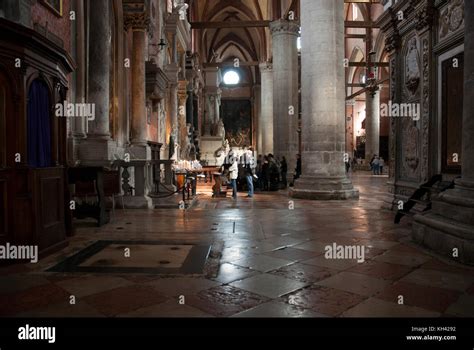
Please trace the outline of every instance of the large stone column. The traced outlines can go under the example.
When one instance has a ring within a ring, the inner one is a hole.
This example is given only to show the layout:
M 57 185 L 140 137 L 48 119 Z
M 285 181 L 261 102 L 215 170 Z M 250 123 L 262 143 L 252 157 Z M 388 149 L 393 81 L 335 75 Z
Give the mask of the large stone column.
M 146 99 L 146 67 L 145 63 L 146 51 L 146 38 L 149 21 L 149 17 L 145 10 L 142 12 L 136 12 L 127 7 L 125 14 L 125 28 L 132 31 L 131 84 L 131 144 L 129 148 L 126 152 L 130 154 L 130 160 L 129 165 L 131 166 L 134 182 L 134 196 L 124 196 L 124 203 L 127 208 L 152 208 L 152 200 L 148 195 L 151 189 L 150 180 L 152 178 L 151 165 L 148 163 L 151 158 L 151 152 L 150 148 L 147 144 L 147 122 Z
M 259 125 L 259 129 L 262 130 L 262 147 L 259 151 L 260 154 L 265 155 L 269 153 L 273 153 L 273 147 L 274 143 L 273 139 L 274 135 L 273 128 L 274 124 L 273 107 L 273 66 L 269 63 L 263 63 L 259 65 L 261 76 L 261 103 Z
M 86 42 L 85 33 L 85 24 L 84 1 L 80 0 L 75 0 L 76 20 L 76 59 L 77 63 L 76 78 L 76 103 L 85 103 L 86 64 L 85 47 Z M 86 137 L 86 128 L 87 118 L 83 117 L 75 117 L 73 124 L 73 136 L 77 139 L 82 139 Z
M 302 69 L 302 124 L 302 177 L 295 182 L 295 187 L 289 191 L 292 197 L 312 199 L 341 199 L 358 198 L 358 190 L 354 189 L 351 182 L 346 176 L 344 161 L 345 145 L 345 92 L 344 79 L 345 75 L 343 62 L 344 56 L 344 0 L 301 0 L 302 47 L 301 51 Z
M 295 21 L 281 20 L 270 23 L 270 28 L 272 35 L 273 63 L 273 104 L 274 122 L 273 126 L 274 150 L 274 154 L 278 157 L 285 156 L 288 164 L 288 181 L 292 181 L 298 150 L 298 113 L 299 109 L 298 102 L 298 59 L 297 40 L 299 33 L 299 24 Z
M 369 162 L 374 154 L 379 155 L 380 132 L 380 95 L 379 91 L 375 91 L 371 92 L 366 92 L 366 115 L 365 122 L 366 130 L 365 161 Z
M 89 48 L 88 81 L 88 103 L 95 103 L 95 120 L 88 122 L 88 137 L 97 138 L 107 140 L 110 138 L 109 122 L 109 79 L 111 60 L 111 45 L 110 10 L 110 1 L 90 1 L 89 36 L 89 42 L 93 43 Z
M 80 159 L 81 165 L 92 166 L 100 166 L 108 164 L 114 153 L 116 147 L 111 139 L 109 123 L 110 93 L 109 87 L 110 83 L 111 59 L 111 38 L 110 15 L 111 10 L 109 1 L 91 1 L 89 8 L 89 42 L 95 43 L 88 48 L 88 55 L 87 90 L 87 95 L 86 102 L 95 105 L 95 119 L 87 121 L 87 138 L 80 142 L 78 150 L 78 159 Z
M 254 122 L 254 130 L 256 130 L 256 149 L 259 155 L 261 153 L 263 142 L 263 132 L 264 130 L 260 127 L 261 115 L 261 86 L 256 84 L 253 88 L 254 117 L 256 122 L 255 124 Z
M 176 148 L 176 144 L 179 144 L 178 137 L 178 87 L 177 83 L 172 82 L 169 86 L 170 98 L 170 105 L 169 103 L 170 111 L 170 119 L 171 133 L 174 138 L 175 147 L 174 154 L 172 159 L 178 159 L 177 151 L 180 151 Z M 167 140 L 168 143 L 171 140 Z
M 132 67 L 132 110 L 131 133 L 131 141 L 134 146 L 146 146 L 147 130 L 146 94 L 145 89 L 145 35 L 146 37 L 145 20 L 140 25 L 136 24 L 132 27 L 133 34 Z
M 455 260 L 467 264 L 474 265 L 474 144 L 471 139 L 474 134 L 474 1 L 465 1 L 465 22 L 464 53 L 465 57 L 464 70 L 464 103 L 462 132 L 462 178 L 455 180 L 455 188 L 441 193 L 433 202 L 432 210 L 428 212 L 414 217 L 412 237 L 415 241 Z

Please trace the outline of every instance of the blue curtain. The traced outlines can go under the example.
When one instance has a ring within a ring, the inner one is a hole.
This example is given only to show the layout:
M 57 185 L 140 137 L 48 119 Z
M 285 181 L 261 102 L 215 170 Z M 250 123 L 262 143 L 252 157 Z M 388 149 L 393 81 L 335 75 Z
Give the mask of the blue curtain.
M 50 109 L 49 93 L 48 88 L 45 83 L 39 80 L 34 80 L 31 85 L 28 96 L 27 117 L 27 125 L 28 157 L 28 164 L 32 167 L 50 167 L 52 163 L 51 150 L 51 132 Z

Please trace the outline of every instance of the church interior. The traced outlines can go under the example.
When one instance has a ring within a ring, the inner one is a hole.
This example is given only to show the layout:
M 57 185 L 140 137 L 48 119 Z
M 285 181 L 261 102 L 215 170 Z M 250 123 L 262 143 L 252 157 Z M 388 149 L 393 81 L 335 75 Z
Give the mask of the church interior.
M 343 317 L 377 317 L 452 318 L 474 317 L 474 142 L 469 138 L 474 136 L 474 1 L 458 0 L 2 0 L 0 8 L 0 317 Z

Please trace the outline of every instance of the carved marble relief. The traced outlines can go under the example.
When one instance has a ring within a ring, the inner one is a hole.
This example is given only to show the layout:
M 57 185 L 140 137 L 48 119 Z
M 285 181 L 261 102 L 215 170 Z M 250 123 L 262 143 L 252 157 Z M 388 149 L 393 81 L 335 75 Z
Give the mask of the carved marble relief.
M 419 149 L 419 140 L 420 132 L 411 118 L 403 118 L 402 123 L 402 141 L 401 145 L 402 151 L 402 157 L 401 161 L 402 169 L 402 178 L 413 179 L 417 178 L 418 170 L 420 162 Z
M 416 37 L 412 37 L 408 42 L 407 48 L 405 56 L 405 87 L 408 94 L 407 98 L 412 99 L 416 96 L 420 83 L 420 56 L 419 52 L 418 41 Z
M 396 55 L 393 55 L 390 59 L 390 97 L 391 101 L 395 101 L 396 95 L 396 86 L 397 82 L 396 75 L 397 70 L 396 61 Z M 390 160 L 391 164 L 395 164 L 396 158 L 396 122 L 395 118 L 391 118 L 390 125 L 390 139 L 389 137 L 390 142 L 389 146 Z M 391 166 L 390 169 L 389 177 L 394 179 L 395 175 L 395 167 Z
M 423 71 L 423 78 L 422 89 L 423 89 L 421 105 L 422 114 L 421 121 L 421 130 L 422 150 L 421 173 L 422 180 L 424 181 L 428 180 L 429 174 L 429 137 L 430 115 L 430 49 L 429 36 L 427 36 L 422 39 L 422 49 Z
M 452 0 L 440 14 L 439 38 L 442 39 L 464 26 L 464 0 Z

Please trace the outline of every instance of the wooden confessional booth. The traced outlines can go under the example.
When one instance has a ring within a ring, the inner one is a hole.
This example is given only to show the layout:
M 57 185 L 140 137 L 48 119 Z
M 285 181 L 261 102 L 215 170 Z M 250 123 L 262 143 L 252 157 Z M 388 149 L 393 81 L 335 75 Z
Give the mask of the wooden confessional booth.
M 73 71 L 74 63 L 68 53 L 60 47 L 33 30 L 0 18 L 0 243 L 39 245 L 40 257 L 66 246 L 67 225 L 66 221 L 69 200 L 65 191 L 67 122 L 65 117 L 55 117 L 54 105 L 66 98 L 68 84 L 67 75 Z

